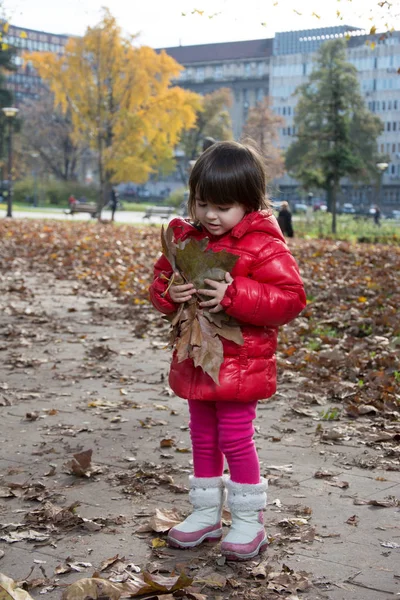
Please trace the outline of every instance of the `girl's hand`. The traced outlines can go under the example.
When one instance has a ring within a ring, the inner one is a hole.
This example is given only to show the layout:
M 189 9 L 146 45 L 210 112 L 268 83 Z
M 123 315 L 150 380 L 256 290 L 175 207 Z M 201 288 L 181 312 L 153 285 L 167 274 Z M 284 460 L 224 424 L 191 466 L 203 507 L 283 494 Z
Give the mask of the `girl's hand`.
M 192 296 L 196 291 L 192 283 L 184 284 L 174 284 L 173 282 L 169 289 L 169 294 L 173 302 L 178 303 L 183 303 L 190 300 Z M 173 275 L 178 278 L 180 275 L 178 272 Z
M 203 308 L 214 307 L 209 310 L 210 313 L 216 313 L 224 310 L 220 303 L 225 295 L 226 290 L 233 281 L 233 279 L 228 271 L 225 276 L 225 282 L 216 281 L 208 279 L 205 279 L 204 282 L 209 285 L 214 289 L 201 289 L 197 291 L 202 295 L 209 296 L 211 297 L 211 299 L 200 303 L 200 307 Z

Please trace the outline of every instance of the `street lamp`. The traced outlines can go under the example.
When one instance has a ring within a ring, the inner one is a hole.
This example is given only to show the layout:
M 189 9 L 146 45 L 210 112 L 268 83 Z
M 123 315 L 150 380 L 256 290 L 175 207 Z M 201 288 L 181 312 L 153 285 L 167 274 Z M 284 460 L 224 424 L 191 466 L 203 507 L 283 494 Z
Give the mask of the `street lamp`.
M 34 162 L 32 173 L 34 181 L 34 189 L 33 202 L 33 206 L 36 207 L 38 206 L 37 181 L 37 169 L 36 160 L 39 156 L 38 152 L 31 151 L 30 155 Z
M 3 107 L 2 110 L 8 122 L 9 126 L 8 153 L 8 187 L 7 208 L 7 212 L 6 217 L 12 217 L 12 191 L 13 193 L 12 184 L 12 134 L 13 130 L 14 120 L 19 111 L 16 107 Z
M 388 167 L 389 165 L 388 163 L 384 162 L 380 162 L 375 164 L 380 173 L 378 187 L 378 197 L 377 206 L 380 207 L 382 202 L 382 197 L 381 199 L 382 193 L 382 189 L 383 177 L 384 173 Z

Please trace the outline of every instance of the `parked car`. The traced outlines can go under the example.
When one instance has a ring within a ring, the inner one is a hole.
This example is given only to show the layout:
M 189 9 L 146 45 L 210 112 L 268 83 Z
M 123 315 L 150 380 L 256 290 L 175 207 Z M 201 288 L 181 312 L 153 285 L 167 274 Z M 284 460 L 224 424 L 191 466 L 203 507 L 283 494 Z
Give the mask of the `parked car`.
M 293 212 L 295 213 L 300 212 L 304 213 L 307 212 L 308 207 L 307 206 L 306 204 L 300 203 L 295 203 L 293 207 Z
M 149 190 L 143 187 L 138 187 L 137 190 L 137 196 L 140 198 L 149 198 L 151 195 Z
M 400 220 L 400 210 L 394 210 L 389 213 L 387 218 L 391 219 Z
M 342 207 L 342 211 L 341 212 L 345 214 L 355 214 L 356 212 L 355 208 L 354 208 L 353 204 L 349 203 L 344 203 Z
M 323 203 L 317 203 L 313 205 L 313 210 L 316 211 L 326 212 L 327 210 L 327 205 Z

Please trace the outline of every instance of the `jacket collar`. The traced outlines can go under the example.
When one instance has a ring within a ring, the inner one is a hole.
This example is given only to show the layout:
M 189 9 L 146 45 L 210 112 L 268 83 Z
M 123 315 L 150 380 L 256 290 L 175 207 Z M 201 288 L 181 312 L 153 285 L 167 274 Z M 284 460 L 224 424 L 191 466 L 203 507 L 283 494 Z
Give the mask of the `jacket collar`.
M 246 214 L 242 220 L 230 231 L 222 236 L 214 236 L 205 230 L 200 226 L 193 225 L 189 220 L 179 219 L 179 226 L 182 232 L 178 239 L 185 240 L 188 236 L 199 240 L 206 237 L 212 240 L 222 239 L 226 234 L 238 239 L 242 238 L 248 231 L 261 231 L 281 240 L 285 241 L 278 224 L 271 212 L 265 210 L 263 211 L 256 211 Z
M 249 229 L 255 220 L 259 218 L 260 211 L 251 212 L 246 214 L 243 218 L 229 233 L 234 237 L 240 239 Z

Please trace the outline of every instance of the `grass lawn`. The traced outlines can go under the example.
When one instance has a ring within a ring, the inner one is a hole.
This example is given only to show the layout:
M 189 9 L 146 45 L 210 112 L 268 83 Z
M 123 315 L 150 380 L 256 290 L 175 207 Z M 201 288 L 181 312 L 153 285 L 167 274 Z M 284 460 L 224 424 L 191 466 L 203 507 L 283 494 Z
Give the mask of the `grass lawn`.
M 319 212 L 313 213 L 310 221 L 307 221 L 307 217 L 303 215 L 294 218 L 294 229 L 296 237 L 304 238 L 331 239 L 345 240 L 356 242 L 387 243 L 389 244 L 400 245 L 400 221 L 383 219 L 380 226 L 376 225 L 371 218 L 356 217 L 352 215 L 337 215 L 337 234 L 332 234 L 331 229 L 332 217 L 330 214 Z
M 372 219 L 347 215 L 337 215 L 337 234 L 331 234 L 331 226 L 332 218 L 330 214 L 319 212 L 312 213 L 310 221 L 305 215 L 294 215 L 294 227 L 295 237 L 302 238 L 318 239 L 345 240 L 353 242 L 386 243 L 392 245 L 400 245 L 400 220 L 383 220 L 380 226 L 375 225 Z M 19 203 L 13 203 L 13 211 L 37 212 L 56 213 L 69 207 L 42 206 L 35 208 L 30 205 Z M 125 201 L 123 211 L 142 212 L 152 203 L 129 203 Z M 7 205 L 3 202 L 0 206 L 0 210 L 7 210 Z
M 13 210 L 18 210 L 26 212 L 35 212 L 40 210 L 40 212 L 58 212 L 61 210 L 68 210 L 68 205 L 62 206 L 50 206 L 48 205 L 44 206 L 34 207 L 30 204 L 18 203 L 13 203 Z M 133 212 L 144 212 L 148 206 L 152 206 L 152 203 L 133 203 L 123 202 L 123 210 Z M 6 210 L 8 206 L 4 203 L 0 203 L 0 210 Z

